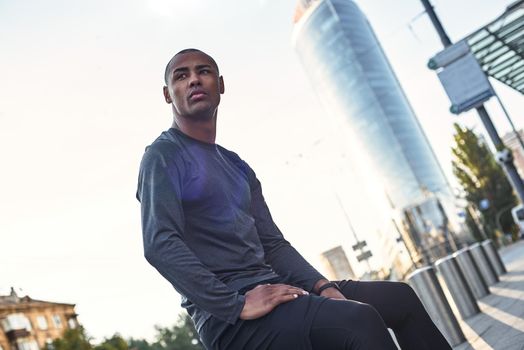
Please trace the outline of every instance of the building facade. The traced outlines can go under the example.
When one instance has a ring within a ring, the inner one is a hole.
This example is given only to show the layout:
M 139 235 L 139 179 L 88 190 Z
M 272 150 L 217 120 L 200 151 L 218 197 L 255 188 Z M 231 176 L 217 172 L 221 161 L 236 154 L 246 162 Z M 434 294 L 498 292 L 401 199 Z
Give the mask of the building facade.
M 377 181 L 370 184 L 367 179 L 348 178 L 347 181 L 360 182 L 362 187 L 369 186 L 380 188 L 380 194 L 368 202 L 367 207 L 372 211 L 384 211 L 375 209 L 378 202 L 386 203 L 391 210 L 382 220 L 388 221 L 387 228 L 381 223 L 381 235 L 392 236 L 408 250 L 411 264 L 428 263 L 447 253 L 456 246 L 458 236 L 462 234 L 462 226 L 458 223 L 452 192 L 433 151 L 366 17 L 352 0 L 301 0 L 297 8 L 293 37 L 293 44 L 322 103 L 329 115 L 346 126 L 348 138 L 352 144 L 350 158 L 351 166 L 376 174 Z M 366 234 L 377 231 L 376 222 L 367 223 L 361 231 Z M 391 258 L 390 265 L 399 264 L 398 258 Z M 361 197 L 355 196 L 354 200 L 363 201 Z
M 503 142 L 506 146 L 506 147 L 510 149 L 514 158 L 514 163 L 520 175 L 520 176 L 524 178 L 524 150 L 514 132 L 510 132 L 505 134 L 502 138 Z M 521 139 L 524 139 L 524 133 L 523 129 L 518 131 Z
M 57 303 L 38 300 L 33 299 L 28 296 L 20 297 L 12 288 L 10 295 L 4 296 L 0 296 L 0 350 L 38 350 L 43 349 L 54 340 L 61 337 L 65 330 L 78 327 L 77 316 L 74 304 Z
M 322 253 L 321 256 L 321 260 L 327 273 L 327 279 L 338 281 L 343 280 L 356 279 L 356 276 L 349 262 L 344 250 L 341 245 L 336 247 Z

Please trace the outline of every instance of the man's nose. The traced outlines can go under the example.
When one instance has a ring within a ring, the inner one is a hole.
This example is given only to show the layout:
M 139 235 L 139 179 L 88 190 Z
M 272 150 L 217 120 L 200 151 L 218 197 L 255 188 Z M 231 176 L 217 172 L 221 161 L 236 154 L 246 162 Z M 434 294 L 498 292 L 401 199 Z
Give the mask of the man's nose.
M 200 85 L 201 83 L 199 77 L 197 73 L 191 73 L 190 76 L 190 81 L 189 79 L 190 86 Z

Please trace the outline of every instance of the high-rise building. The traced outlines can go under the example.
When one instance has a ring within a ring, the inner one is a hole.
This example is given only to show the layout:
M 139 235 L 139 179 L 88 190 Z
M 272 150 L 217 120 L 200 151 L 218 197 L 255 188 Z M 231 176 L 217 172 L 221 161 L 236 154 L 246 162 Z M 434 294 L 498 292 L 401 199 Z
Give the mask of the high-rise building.
M 65 330 L 78 327 L 77 315 L 74 310 L 75 304 L 56 303 L 32 299 L 29 296 L 19 297 L 15 291 L 11 288 L 11 294 L 4 296 L 0 296 L 0 350 L 36 350 L 43 349 L 54 340 L 61 337 Z
M 327 278 L 331 280 L 335 280 L 337 281 L 357 278 L 354 272 L 342 247 L 340 245 L 321 254 L 321 259 L 327 273 Z
M 293 37 L 293 44 L 327 113 L 339 120 L 344 120 L 353 144 L 352 150 L 354 154 L 352 167 L 365 167 L 365 162 L 377 176 L 379 182 L 365 185 L 379 188 L 383 195 L 381 199 L 391 208 L 389 233 L 407 246 L 411 262 L 430 262 L 447 253 L 454 245 L 461 226 L 457 223 L 452 192 L 433 151 L 368 21 L 354 1 L 350 0 L 301 0 L 297 7 Z M 364 233 L 375 232 L 370 222 Z M 358 163 L 360 159 L 365 159 L 364 163 Z M 352 200 L 361 201 L 359 196 Z M 346 181 L 359 181 L 350 178 Z

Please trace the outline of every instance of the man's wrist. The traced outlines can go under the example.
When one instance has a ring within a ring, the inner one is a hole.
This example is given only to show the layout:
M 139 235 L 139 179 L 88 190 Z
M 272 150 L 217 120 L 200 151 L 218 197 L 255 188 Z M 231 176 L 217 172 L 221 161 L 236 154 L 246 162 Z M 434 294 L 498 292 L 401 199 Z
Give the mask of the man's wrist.
M 320 288 L 324 285 L 328 283 L 330 283 L 330 281 L 325 279 L 320 279 L 322 280 L 317 281 L 314 286 L 313 288 L 313 292 L 316 294 L 320 294 L 319 291 Z
M 342 293 L 341 289 L 340 288 L 337 283 L 333 282 L 329 282 L 324 284 L 319 288 L 318 293 L 320 296 L 324 290 L 331 288 L 335 289 L 339 292 Z

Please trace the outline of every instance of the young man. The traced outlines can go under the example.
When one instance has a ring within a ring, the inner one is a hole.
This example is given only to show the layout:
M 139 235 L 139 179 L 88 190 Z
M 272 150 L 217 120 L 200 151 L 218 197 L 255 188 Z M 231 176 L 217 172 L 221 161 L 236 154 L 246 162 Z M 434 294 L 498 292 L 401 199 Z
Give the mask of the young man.
M 402 349 L 451 349 L 432 322 L 414 292 L 405 283 L 344 281 L 331 283 L 312 267 L 284 238 L 272 219 L 263 197 L 260 183 L 251 168 L 234 153 L 216 144 L 217 109 L 224 90 L 224 82 L 214 59 L 200 50 L 186 49 L 175 55 L 166 66 L 164 93 L 165 101 L 172 106 L 174 120 L 171 128 L 163 133 L 146 149 L 140 169 L 137 197 L 141 203 L 145 258 L 169 281 L 182 296 L 182 306 L 187 309 L 205 346 L 209 349 L 397 349 L 386 328 L 393 328 Z

